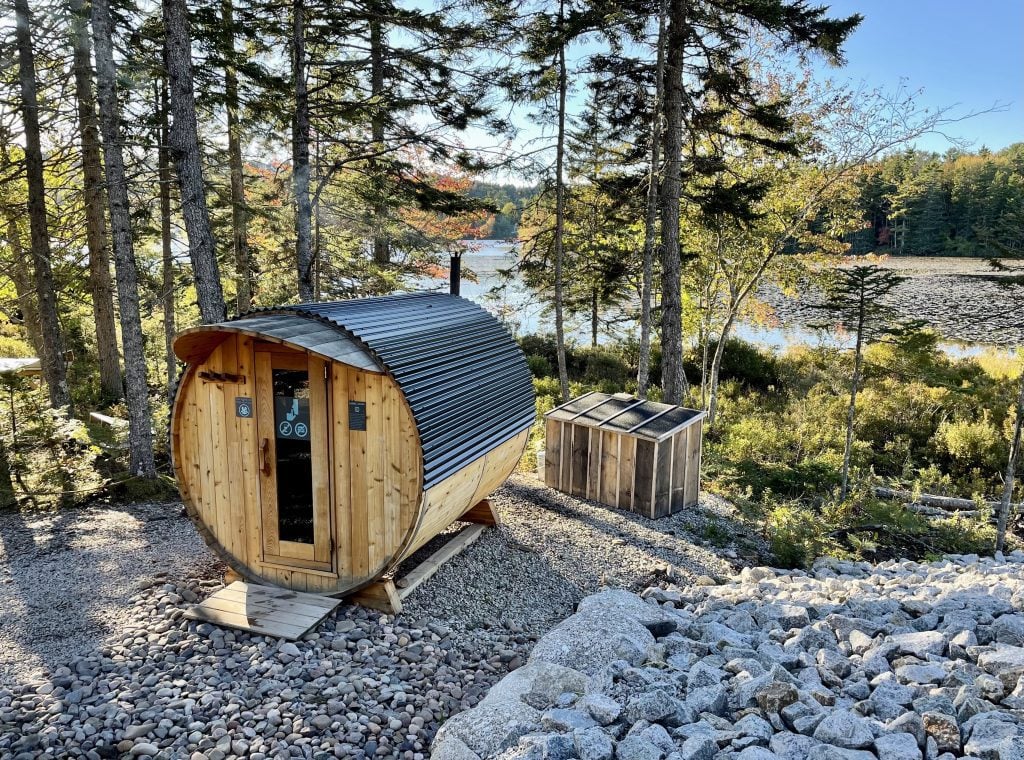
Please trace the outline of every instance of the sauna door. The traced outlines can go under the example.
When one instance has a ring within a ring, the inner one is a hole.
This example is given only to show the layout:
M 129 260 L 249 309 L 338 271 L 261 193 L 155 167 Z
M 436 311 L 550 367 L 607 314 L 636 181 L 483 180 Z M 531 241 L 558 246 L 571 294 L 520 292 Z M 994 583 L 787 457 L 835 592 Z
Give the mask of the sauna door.
M 332 566 L 329 471 L 326 362 L 307 353 L 274 346 L 256 346 L 255 354 L 258 461 L 260 472 L 262 549 L 264 562 L 309 569 L 330 570 Z

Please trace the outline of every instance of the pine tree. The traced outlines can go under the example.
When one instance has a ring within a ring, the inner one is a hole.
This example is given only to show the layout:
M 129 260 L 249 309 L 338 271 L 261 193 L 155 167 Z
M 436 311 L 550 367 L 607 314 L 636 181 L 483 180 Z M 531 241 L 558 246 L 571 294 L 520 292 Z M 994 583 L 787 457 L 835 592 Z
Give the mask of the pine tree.
M 193 81 L 192 52 L 189 17 L 185 0 L 163 0 L 166 66 L 169 80 L 172 120 L 169 139 L 179 187 L 181 207 L 187 233 L 197 296 L 201 316 L 203 323 L 216 323 L 226 318 L 226 311 L 206 196 L 198 132 Z
M 826 300 L 815 307 L 829 316 L 826 320 L 818 323 L 818 328 L 830 330 L 839 325 L 854 335 L 854 364 L 850 379 L 840 497 L 844 501 L 849 493 L 849 482 L 857 398 L 863 374 L 865 345 L 885 339 L 905 338 L 920 328 L 922 324 L 901 321 L 894 307 L 886 300 L 905 278 L 871 263 L 836 269 L 828 288 Z
M 14 0 L 20 95 L 20 108 L 25 138 L 24 158 L 27 181 L 30 236 L 37 305 L 39 311 L 41 362 L 51 404 L 55 409 L 70 407 L 71 399 L 67 382 L 63 332 L 58 315 L 57 300 L 51 264 L 52 260 L 46 206 L 46 196 L 39 116 L 39 107 L 32 41 L 31 18 L 27 0 Z
M 117 71 L 113 53 L 114 29 L 108 0 L 92 0 L 92 28 L 96 59 L 97 96 L 100 109 L 100 123 L 111 228 L 125 366 L 125 385 L 129 422 L 129 468 L 132 475 L 145 479 L 156 479 L 152 437 L 152 420 L 147 381 L 146 360 L 139 302 L 138 274 L 131 223 L 127 176 L 124 164 L 117 83 Z

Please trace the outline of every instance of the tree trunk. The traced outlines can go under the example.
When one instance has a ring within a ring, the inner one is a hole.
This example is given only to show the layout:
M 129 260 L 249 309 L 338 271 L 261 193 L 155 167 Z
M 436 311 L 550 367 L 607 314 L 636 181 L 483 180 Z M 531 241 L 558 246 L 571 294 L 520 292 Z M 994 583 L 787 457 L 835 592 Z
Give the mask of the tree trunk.
M 206 197 L 197 127 L 196 109 L 194 95 L 189 22 L 185 0 L 163 0 L 166 64 L 170 85 L 171 107 L 173 119 L 170 131 L 170 150 L 178 178 L 182 213 L 188 238 L 198 303 L 202 321 L 207 324 L 225 320 L 226 311 Z
M 173 346 L 176 331 L 175 294 L 175 277 L 172 245 L 171 208 L 171 176 L 169 146 L 169 97 L 167 78 L 161 78 L 159 96 L 159 126 L 158 171 L 161 229 L 162 263 L 162 278 L 161 297 L 163 309 L 165 360 L 168 400 L 172 399 L 177 372 L 177 364 Z
M 1015 418 L 1009 454 L 1004 477 L 1003 491 L 998 514 L 996 550 L 1002 551 L 1005 545 L 1005 538 L 1007 526 L 1010 515 L 1013 491 L 1016 478 L 1016 471 L 1022 445 L 1022 427 L 1024 427 L 1024 367 L 1022 367 L 1015 413 Z
M 105 401 L 112 402 L 123 397 L 123 388 L 117 340 L 115 309 L 111 279 L 105 215 L 104 179 L 102 172 L 98 118 L 96 113 L 87 11 L 82 0 L 70 0 L 76 100 L 82 155 L 84 203 L 89 261 L 89 287 L 91 291 L 102 396 Z
M 680 405 L 686 390 L 686 380 L 682 365 L 682 322 L 680 232 L 680 213 L 683 125 L 683 71 L 684 53 L 687 36 L 685 15 L 686 7 L 685 0 L 669 0 L 665 73 L 665 158 L 661 200 L 661 240 L 662 285 L 661 314 L 662 375 L 663 400 L 667 403 Z
M 40 139 L 39 110 L 35 77 L 28 0 L 14 0 L 21 103 L 20 107 L 24 128 L 25 150 L 25 163 L 28 189 L 28 211 L 34 275 L 40 320 L 42 373 L 47 385 L 50 403 L 55 408 L 70 407 L 70 395 L 66 377 L 63 334 L 59 319 L 52 271 L 46 203 L 43 159 Z
M 652 106 L 651 142 L 649 172 L 644 225 L 645 230 L 642 258 L 641 311 L 638 368 L 638 397 L 647 398 L 649 384 L 652 313 L 651 305 L 653 286 L 653 265 L 657 235 L 658 193 L 662 131 L 662 104 L 664 83 L 665 33 L 667 0 L 661 0 L 659 7 L 659 28 L 657 37 L 655 100 Z
M 591 295 L 591 348 L 598 348 L 599 316 L 599 294 L 597 289 L 593 287 Z
M 709 374 L 709 386 L 707 427 L 709 431 L 714 428 L 717 416 L 719 380 L 722 361 L 724 356 L 726 342 L 730 336 L 734 321 L 735 313 L 730 313 L 725 322 L 719 335 Z
M 378 19 L 371 19 L 370 24 L 371 97 L 375 103 L 371 118 L 371 127 L 372 151 L 377 154 L 383 150 L 385 135 L 384 107 L 382 101 L 384 94 L 384 41 L 382 25 Z M 380 267 L 390 266 L 390 249 L 387 231 L 387 219 L 388 209 L 384 197 L 385 184 L 380 174 L 376 159 L 370 159 L 369 166 L 371 179 L 375 184 L 375 195 L 374 214 L 376 222 L 372 244 L 374 263 Z
M 247 312 L 252 308 L 252 294 L 248 239 L 247 235 L 248 213 L 245 196 L 244 167 L 241 145 L 241 126 L 239 122 L 239 99 L 237 71 L 235 65 L 234 26 L 232 0 L 222 0 L 223 33 L 227 36 L 225 76 L 225 101 L 227 124 L 234 257 L 235 261 L 236 307 L 239 314 Z
M 146 373 L 147 369 L 139 307 L 138 278 L 131 227 L 127 177 L 124 166 L 116 81 L 117 74 L 113 54 L 113 27 L 108 0 L 92 0 L 92 21 L 96 60 L 97 92 L 101 115 L 100 120 L 107 185 L 125 367 L 125 384 L 129 423 L 128 438 L 131 475 L 149 479 L 156 477 L 152 441 L 152 422 Z
M 855 348 L 855 362 L 851 383 L 849 404 L 848 408 L 840 496 L 841 500 L 845 500 L 849 493 L 849 474 L 851 461 L 856 407 L 856 402 L 863 365 L 863 346 L 864 316 L 866 308 L 864 292 L 862 287 L 860 299 L 860 315 L 858 321 Z
M 311 232 L 312 212 L 310 193 L 310 161 L 309 148 L 311 132 L 306 74 L 305 27 L 305 11 L 304 0 L 293 0 L 293 68 L 295 107 L 292 142 L 293 160 L 293 184 L 296 208 L 295 225 L 297 274 L 299 301 L 310 302 L 314 300 L 313 267 Z
M 564 286 L 563 279 L 564 257 L 564 240 L 565 189 L 564 176 L 566 103 L 567 97 L 567 70 L 564 38 L 560 40 L 557 54 L 558 80 L 558 104 L 556 154 L 556 198 L 554 244 L 554 299 L 556 342 L 556 351 L 561 397 L 563 403 L 569 401 L 570 395 L 567 367 L 564 328 Z M 564 10 L 565 0 L 560 0 L 557 33 L 561 37 L 564 33 Z
M 1 437 L 0 439 L 0 510 L 12 509 L 17 507 L 17 499 L 12 476 L 12 471 L 10 459 L 6 445 Z
M 5 205 L 4 210 L 7 234 L 7 240 L 13 259 L 10 263 L 10 274 L 15 287 L 15 291 L 23 323 L 28 341 L 38 356 L 41 356 L 44 349 L 40 335 L 39 318 L 36 295 L 32 282 L 32 275 L 29 262 L 25 254 L 15 212 L 11 207 Z M 3 168 L 7 166 L 7 151 L 5 146 L 3 150 L 4 157 Z

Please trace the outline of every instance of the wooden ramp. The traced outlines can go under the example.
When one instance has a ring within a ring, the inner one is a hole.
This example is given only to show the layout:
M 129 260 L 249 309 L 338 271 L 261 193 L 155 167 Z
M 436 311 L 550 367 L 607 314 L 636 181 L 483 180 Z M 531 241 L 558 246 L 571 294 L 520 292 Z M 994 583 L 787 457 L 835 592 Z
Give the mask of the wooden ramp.
M 274 637 L 296 640 L 316 625 L 340 604 L 340 599 L 274 587 L 257 585 L 237 580 L 186 611 L 185 616 L 191 619 Z

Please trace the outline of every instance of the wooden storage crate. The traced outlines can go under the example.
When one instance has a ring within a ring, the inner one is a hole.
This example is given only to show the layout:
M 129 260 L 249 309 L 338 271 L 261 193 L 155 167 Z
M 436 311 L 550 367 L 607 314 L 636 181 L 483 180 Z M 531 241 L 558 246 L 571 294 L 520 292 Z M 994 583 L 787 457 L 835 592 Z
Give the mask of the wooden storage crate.
M 545 484 L 560 491 L 653 518 L 666 516 L 698 502 L 699 494 L 703 411 L 638 399 L 626 394 L 595 393 L 584 395 L 546 413 Z

